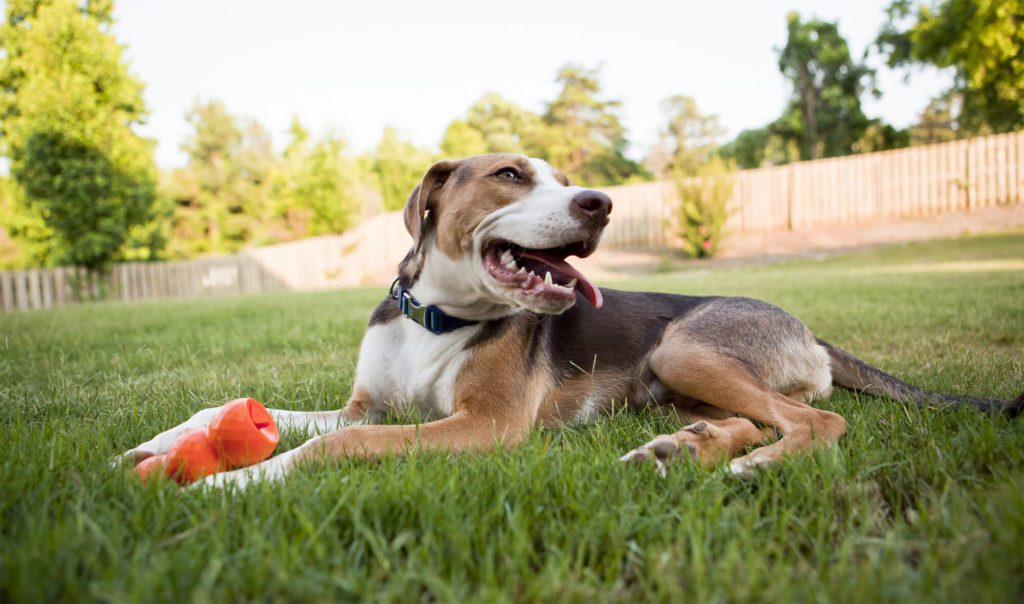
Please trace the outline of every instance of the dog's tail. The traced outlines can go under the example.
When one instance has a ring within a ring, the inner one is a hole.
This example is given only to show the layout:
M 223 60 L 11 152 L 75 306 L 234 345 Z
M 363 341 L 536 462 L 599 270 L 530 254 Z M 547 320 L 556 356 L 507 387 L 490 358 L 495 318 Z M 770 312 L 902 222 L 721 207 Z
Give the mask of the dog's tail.
M 831 360 L 831 372 L 834 385 L 867 394 L 920 405 L 943 405 L 966 404 L 985 411 L 1001 412 L 1011 417 L 1016 417 L 1024 408 L 1024 393 L 1012 400 L 1007 401 L 925 391 L 871 366 L 843 350 L 818 338 L 818 343 L 826 349 Z

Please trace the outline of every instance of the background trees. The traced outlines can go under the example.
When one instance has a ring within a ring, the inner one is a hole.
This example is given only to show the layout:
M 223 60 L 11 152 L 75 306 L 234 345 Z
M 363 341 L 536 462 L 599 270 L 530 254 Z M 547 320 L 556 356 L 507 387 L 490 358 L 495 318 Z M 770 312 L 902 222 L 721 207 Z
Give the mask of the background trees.
M 569 64 L 560 69 L 556 80 L 562 87 L 558 96 L 547 104 L 543 119 L 546 129 L 542 157 L 565 172 L 573 182 L 587 186 L 597 186 L 621 183 L 636 177 L 644 178 L 648 176 L 641 165 L 625 156 L 629 144 L 625 128 L 618 117 L 619 101 L 603 98 L 598 78 L 599 70 Z
M 417 148 L 413 143 L 400 139 L 397 129 L 388 125 L 383 131 L 382 137 L 376 148 L 369 155 L 366 160 L 377 188 L 380 192 L 383 200 L 383 209 L 388 211 L 402 209 L 411 191 L 420 181 L 435 157 L 431 152 Z
M 174 172 L 167 183 L 174 205 L 172 255 L 187 256 L 205 253 L 234 251 L 258 237 L 261 223 L 268 213 L 266 190 L 275 161 L 270 146 L 268 133 L 257 122 L 239 119 L 231 115 L 221 101 L 212 100 L 207 102 L 196 102 L 185 117 L 194 130 L 181 147 L 189 155 L 186 167 Z
M 471 106 L 464 117 L 453 121 L 446 130 L 440 146 L 444 156 L 455 157 L 492 152 L 514 152 L 542 158 L 562 169 L 573 182 L 586 186 L 598 186 L 622 183 L 631 179 L 646 179 L 650 176 L 642 165 L 626 156 L 629 142 L 618 114 L 621 102 L 603 98 L 598 70 L 570 64 L 560 69 L 555 81 L 562 86 L 557 97 L 545 104 L 545 113 L 538 114 L 515 104 L 494 93 L 486 93 Z
M 847 43 L 839 33 L 837 24 L 815 19 L 803 21 L 798 13 L 792 12 L 787 17 L 788 36 L 786 46 L 779 51 L 779 70 L 790 82 L 793 88 L 792 98 L 776 126 L 776 132 L 798 143 L 801 159 L 812 159 L 850 154 L 856 150 L 854 145 L 864 134 L 870 124 L 861 107 L 861 95 L 874 89 L 874 70 L 852 60 Z
M 953 86 L 931 109 L 927 119 L 933 123 L 938 113 L 955 112 L 956 132 L 961 135 L 1009 131 L 1024 126 L 1024 5 L 1018 0 L 931 0 L 927 2 L 896 0 L 887 9 L 888 19 L 877 39 L 877 46 L 886 55 L 889 66 L 898 67 L 925 64 L 952 70 L 956 77 Z
M 49 233 L 48 249 L 40 254 L 42 262 L 76 264 L 96 271 L 103 270 L 129 243 L 134 229 L 154 219 L 153 210 L 156 193 L 156 172 L 152 157 L 152 142 L 139 137 L 132 129 L 146 117 L 141 83 L 127 72 L 118 43 L 104 29 L 110 22 L 110 2 L 88 2 L 81 6 L 67 0 L 9 2 L 6 21 L 0 30 L 5 55 L 0 63 L 0 83 L 4 87 L 0 109 L 3 150 L 11 161 L 11 175 L 18 189 L 13 195 L 27 216 L 21 221 L 32 234 Z M 158 240 L 131 242 L 138 247 L 159 246 Z
M 847 42 L 840 32 L 837 23 L 813 19 L 805 20 L 795 11 L 787 16 L 787 41 L 785 47 L 777 49 L 779 71 L 790 83 L 792 92 L 790 100 L 779 118 L 762 128 L 743 131 L 723 149 L 723 155 L 735 159 L 740 167 L 749 168 L 795 161 L 847 155 L 852 153 L 905 146 L 907 138 L 879 120 L 868 119 L 863 110 L 861 100 L 865 93 L 877 94 L 874 70 L 852 58 Z
M 284 135 L 282 150 L 274 147 L 271 133 L 255 120 L 235 114 L 216 98 L 195 102 L 186 115 L 192 130 L 182 145 L 189 159 L 184 167 L 159 173 L 153 165 L 152 143 L 135 132 L 146 117 L 142 82 L 128 72 L 113 33 L 112 0 L 9 0 L 0 32 L 0 154 L 8 161 L 9 177 L 0 176 L 0 268 L 77 264 L 99 271 L 116 259 L 140 260 L 228 252 L 249 246 L 342 232 L 376 211 L 399 209 L 432 160 L 491 152 L 514 152 L 540 157 L 564 170 L 577 185 L 603 186 L 653 178 L 677 180 L 681 196 L 707 201 L 727 187 L 700 190 L 689 186 L 694 175 L 724 183 L 733 163 L 745 168 L 946 141 L 969 135 L 1022 128 L 1024 119 L 1024 13 L 1019 0 L 893 0 L 872 49 L 896 69 L 925 64 L 954 73 L 954 85 L 923 108 L 919 122 L 904 130 L 864 114 L 864 94 L 879 94 L 867 56 L 855 57 L 836 23 L 789 14 L 785 24 L 786 44 L 776 50 L 780 74 L 790 83 L 791 95 L 779 117 L 718 146 L 723 130 L 715 115 L 702 112 L 693 98 L 679 95 L 663 101 L 665 125 L 652 149 L 633 149 L 621 117 L 622 102 L 605 94 L 599 67 L 566 64 L 555 73 L 556 93 L 532 107 L 521 106 L 493 92 L 483 94 L 446 127 L 437 149 L 423 148 L 403 139 L 394 127 L 384 128 L 377 145 L 357 155 L 334 132 L 312 134 L 297 117 Z M 719 220 L 720 212 L 689 211 L 690 222 L 706 224 Z M 694 250 L 707 248 L 708 240 L 697 238 Z M 646 151 L 643 165 L 632 158 Z
M 355 159 L 346 155 L 346 142 L 341 138 L 330 133 L 318 141 L 313 141 L 296 116 L 289 130 L 290 141 L 283 154 L 283 164 L 277 173 L 272 189 L 275 215 L 284 219 L 287 229 L 287 238 L 291 239 L 342 232 L 354 225 L 362 208 L 363 184 Z
M 447 157 L 462 157 L 483 153 L 511 152 L 539 156 L 545 146 L 546 126 L 540 116 L 505 99 L 496 93 L 487 92 L 469 107 L 464 118 L 454 120 L 446 129 L 440 145 L 442 153 Z
M 662 110 L 667 123 L 659 135 L 659 141 L 647 158 L 647 166 L 651 172 L 659 178 L 669 178 L 678 173 L 690 175 L 700 166 L 707 162 L 712 155 L 717 153 L 719 139 L 725 134 L 725 130 L 720 124 L 717 116 L 700 112 L 694 99 L 684 95 L 675 95 L 662 101 Z

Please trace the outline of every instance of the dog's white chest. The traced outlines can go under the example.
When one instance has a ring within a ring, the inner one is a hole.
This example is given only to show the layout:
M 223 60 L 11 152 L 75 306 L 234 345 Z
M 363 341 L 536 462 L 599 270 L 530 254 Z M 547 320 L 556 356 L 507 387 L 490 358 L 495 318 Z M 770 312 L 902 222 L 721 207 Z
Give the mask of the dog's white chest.
M 466 358 L 465 346 L 478 330 L 477 326 L 465 327 L 446 334 L 436 335 L 410 320 L 399 317 L 384 324 L 372 326 L 366 333 L 362 342 L 356 376 L 356 386 L 364 390 L 371 398 L 377 411 L 385 411 L 388 405 L 402 411 L 415 407 L 422 413 L 430 412 L 436 415 L 447 416 L 453 413 L 453 392 L 455 381 Z

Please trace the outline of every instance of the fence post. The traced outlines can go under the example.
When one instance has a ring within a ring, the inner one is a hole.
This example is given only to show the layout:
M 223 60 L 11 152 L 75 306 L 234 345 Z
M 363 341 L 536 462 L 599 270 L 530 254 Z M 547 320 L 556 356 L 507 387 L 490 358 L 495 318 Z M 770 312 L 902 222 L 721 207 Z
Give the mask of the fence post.
M 13 277 L 12 273 L 3 271 L 0 275 L 0 305 L 3 311 L 11 311 L 15 309 L 15 297 Z
M 14 273 L 16 305 L 20 311 L 29 310 L 28 290 L 26 282 L 27 277 L 25 271 L 17 271 Z
M 54 275 L 54 270 L 45 270 L 41 272 L 41 286 L 42 294 L 41 298 L 42 302 L 42 308 L 51 308 L 54 306 L 53 295 L 53 287 L 52 283 Z
M 42 309 L 42 304 L 40 288 L 40 271 L 37 269 L 33 269 L 27 272 L 29 297 L 29 307 L 34 310 Z

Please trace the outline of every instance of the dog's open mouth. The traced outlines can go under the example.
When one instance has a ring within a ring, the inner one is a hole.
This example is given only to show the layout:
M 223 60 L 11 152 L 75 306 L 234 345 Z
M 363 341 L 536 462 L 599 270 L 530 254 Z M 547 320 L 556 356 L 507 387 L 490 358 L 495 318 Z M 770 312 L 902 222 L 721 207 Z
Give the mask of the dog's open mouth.
M 529 294 L 574 300 L 577 291 L 596 308 L 601 308 L 603 300 L 600 290 L 588 281 L 586 277 L 566 262 L 566 257 L 574 255 L 582 258 L 590 255 L 595 248 L 591 241 L 581 241 L 547 249 L 529 249 L 507 241 L 490 242 L 485 248 L 483 255 L 484 263 L 489 273 L 498 281 L 508 286 L 517 287 Z

